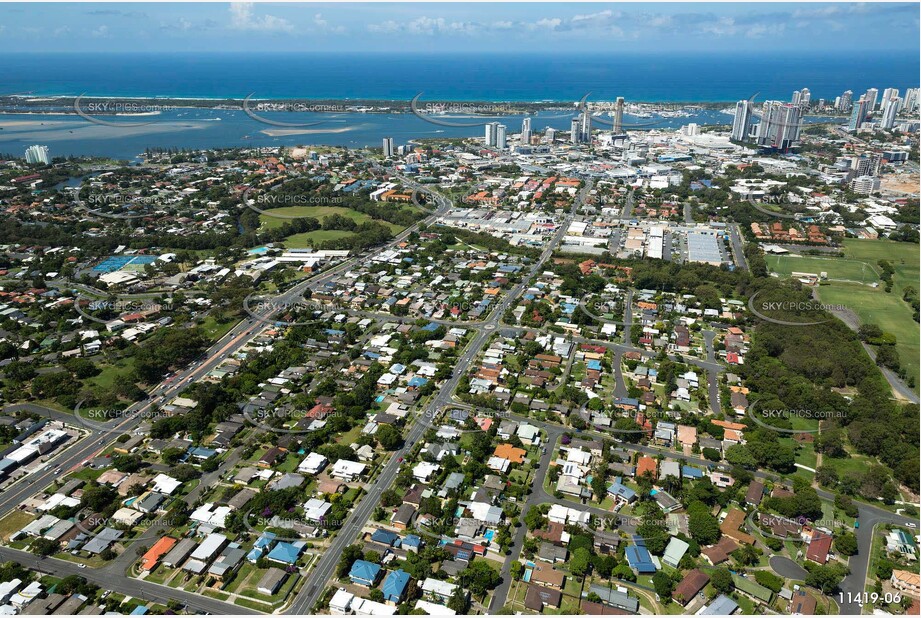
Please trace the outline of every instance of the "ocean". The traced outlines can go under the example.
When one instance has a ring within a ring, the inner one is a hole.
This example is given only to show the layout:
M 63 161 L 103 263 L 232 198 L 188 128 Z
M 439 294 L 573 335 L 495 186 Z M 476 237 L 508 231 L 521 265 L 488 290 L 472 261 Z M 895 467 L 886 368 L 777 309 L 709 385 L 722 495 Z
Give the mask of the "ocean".
M 589 100 L 611 100 L 622 95 L 629 102 L 701 102 L 775 99 L 790 100 L 793 91 L 808 86 L 814 99 L 832 99 L 848 88 L 857 95 L 870 87 L 904 89 L 918 85 L 919 59 L 882 54 L 808 56 L 789 54 L 729 55 L 685 54 L 531 55 L 299 54 L 36 54 L 0 54 L 0 94 L 28 93 L 47 96 L 80 96 L 203 98 L 269 98 L 409 100 L 422 92 L 421 106 L 436 101 L 558 101 L 570 105 L 589 93 Z M 300 145 L 379 146 L 383 137 L 393 137 L 397 145 L 415 138 L 481 136 L 483 126 L 459 128 L 435 125 L 408 114 L 319 113 L 311 112 L 260 114 L 286 123 L 320 123 L 309 128 L 288 130 L 258 122 L 241 111 L 214 109 L 178 109 L 143 118 L 147 126 L 104 127 L 72 115 L 0 114 L 0 153 L 21 156 L 28 144 L 48 144 L 53 156 L 88 155 L 132 160 L 147 148 L 208 148 L 242 146 Z M 689 115 L 652 119 L 653 126 L 675 128 L 693 121 L 699 124 L 729 123 L 732 117 L 714 110 L 702 110 Z M 550 126 L 567 132 L 572 112 L 546 111 L 532 117 L 535 132 Z M 496 118 L 507 125 L 510 134 L 520 130 L 522 116 Z M 628 124 L 647 125 L 651 119 L 626 117 Z M 136 125 L 137 121 L 101 116 L 113 121 Z M 490 120 L 479 117 L 458 122 Z

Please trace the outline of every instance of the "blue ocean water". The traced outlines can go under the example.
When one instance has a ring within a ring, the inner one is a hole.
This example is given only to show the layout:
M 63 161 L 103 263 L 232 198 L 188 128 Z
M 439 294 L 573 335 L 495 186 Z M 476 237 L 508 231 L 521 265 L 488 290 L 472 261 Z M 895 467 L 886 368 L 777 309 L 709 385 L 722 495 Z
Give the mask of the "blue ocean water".
M 833 98 L 849 88 L 856 93 L 873 88 L 918 86 L 919 56 L 898 56 L 891 53 L 808 55 L 777 52 L 754 54 L 700 54 L 614 53 L 602 55 L 439 55 L 407 53 L 393 54 L 190 54 L 58 54 L 0 54 L 0 94 L 29 91 L 47 95 L 79 95 L 203 97 L 244 97 L 252 92 L 261 97 L 410 99 L 419 92 L 438 100 L 485 100 L 502 101 L 577 100 L 589 91 L 597 100 L 622 96 L 631 101 L 734 101 L 749 97 L 789 99 L 794 89 L 810 88 L 813 98 Z
M 813 98 L 833 98 L 848 88 L 858 94 L 869 88 L 918 86 L 919 58 L 861 55 L 804 58 L 798 55 L 616 55 L 574 56 L 470 55 L 460 56 L 309 54 L 0 54 L 0 94 L 31 92 L 35 95 L 202 98 L 300 98 L 409 100 L 422 91 L 422 108 L 429 102 L 458 100 L 503 101 L 561 101 L 567 108 L 590 92 L 590 100 L 610 100 L 621 95 L 629 101 L 686 102 L 789 99 L 794 89 L 809 87 Z M 380 146 L 382 137 L 393 137 L 397 145 L 418 138 L 482 136 L 484 127 L 446 127 L 428 123 L 410 114 L 318 113 L 260 113 L 283 123 L 321 123 L 304 131 L 287 131 L 258 122 L 241 111 L 218 109 L 178 109 L 143 118 L 150 124 L 136 127 L 131 119 L 108 118 L 127 126 L 105 127 L 71 115 L 0 114 L 0 153 L 21 156 L 29 144 L 48 144 L 53 156 L 86 155 L 133 159 L 147 148 L 203 148 L 324 144 L 355 147 Z M 653 119 L 654 127 L 675 128 L 687 123 L 727 124 L 732 117 L 714 110 L 699 110 L 690 115 Z M 531 119 L 536 132 L 550 126 L 568 132 L 572 110 L 543 111 Z M 521 129 L 521 115 L 498 118 L 512 134 Z M 626 116 L 627 123 L 647 124 L 651 119 Z

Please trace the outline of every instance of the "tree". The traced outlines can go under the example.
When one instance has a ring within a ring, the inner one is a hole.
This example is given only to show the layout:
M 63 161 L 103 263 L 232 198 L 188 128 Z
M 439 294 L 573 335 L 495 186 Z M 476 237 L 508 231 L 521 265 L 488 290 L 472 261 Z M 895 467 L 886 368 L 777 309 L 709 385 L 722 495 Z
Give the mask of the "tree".
M 840 563 L 821 565 L 810 561 L 806 561 L 805 566 L 808 572 L 808 574 L 805 580 L 806 585 L 811 586 L 820 590 L 826 594 L 830 594 L 835 591 L 843 578 L 849 573 L 849 569 Z
M 337 565 L 337 577 L 342 578 L 346 576 L 350 571 L 353 563 L 363 557 L 362 546 L 357 544 L 353 544 L 345 548 Z
M 653 585 L 656 592 L 662 601 L 667 604 L 671 600 L 671 596 L 674 588 L 674 582 L 670 576 L 663 571 L 657 571 L 652 578 Z
M 760 555 L 760 551 L 752 545 L 745 544 L 731 554 L 737 563 L 744 566 L 749 566 L 757 564 Z
M 447 604 L 448 608 L 456 612 L 457 615 L 465 615 L 468 611 L 470 605 L 468 593 L 459 586 L 457 586 Z M 519 564 L 520 567 L 520 563 L 516 562 L 515 564 Z
M 60 548 L 58 542 L 44 538 L 36 538 L 32 543 L 30 547 L 32 553 L 42 556 L 48 556 L 57 553 Z
M 493 589 L 500 584 L 502 580 L 501 575 L 486 562 L 487 561 L 475 561 L 463 571 L 460 576 L 461 585 L 466 588 L 473 594 L 478 597 L 483 597 L 488 591 Z
M 727 568 L 718 568 L 711 573 L 711 578 L 710 583 L 716 591 L 724 594 L 729 592 L 733 586 L 731 574 Z
M 524 568 L 521 562 L 516 560 L 511 563 L 510 568 L 510 574 L 513 580 L 520 580 L 524 572 Z
M 591 564 L 591 554 L 586 548 L 580 547 L 574 551 L 570 559 L 570 569 L 573 574 L 577 576 L 584 576 L 589 572 Z
M 856 536 L 854 533 L 846 531 L 836 537 L 834 543 L 835 547 L 839 553 L 847 556 L 851 556 L 858 553 L 858 544 Z
M 401 445 L 403 441 L 400 432 L 390 425 L 380 425 L 375 435 L 376 438 L 383 448 L 389 451 L 397 450 Z
M 711 515 L 708 508 L 703 502 L 698 501 L 690 504 L 687 510 L 689 516 L 688 523 L 688 529 L 691 537 L 702 545 L 709 545 L 718 541 L 720 537 L 719 521 Z

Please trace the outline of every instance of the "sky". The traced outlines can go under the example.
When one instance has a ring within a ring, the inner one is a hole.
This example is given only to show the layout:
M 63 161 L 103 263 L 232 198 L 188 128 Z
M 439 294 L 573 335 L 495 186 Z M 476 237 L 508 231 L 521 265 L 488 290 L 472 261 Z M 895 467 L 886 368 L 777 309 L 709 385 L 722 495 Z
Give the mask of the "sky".
M 891 51 L 919 56 L 919 3 L 911 3 L 361 3 L 114 3 L 0 3 L 0 52 L 293 52 L 472 52 L 535 53 L 558 52 L 629 53 L 656 52 L 751 52 L 842 53 Z

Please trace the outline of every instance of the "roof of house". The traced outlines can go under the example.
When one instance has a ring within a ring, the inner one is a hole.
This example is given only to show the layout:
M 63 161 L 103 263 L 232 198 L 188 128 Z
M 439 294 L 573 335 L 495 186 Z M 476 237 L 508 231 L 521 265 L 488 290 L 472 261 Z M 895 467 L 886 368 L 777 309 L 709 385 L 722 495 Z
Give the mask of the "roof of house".
M 631 545 L 626 548 L 625 555 L 631 568 L 635 569 L 641 573 L 651 573 L 656 571 L 655 565 L 652 561 L 650 554 L 644 545 Z
M 720 531 L 725 535 L 741 543 L 753 544 L 755 540 L 753 536 L 740 530 L 740 528 L 745 521 L 745 513 L 739 509 L 735 508 L 731 508 L 720 526 Z
M 401 598 L 410 580 L 410 575 L 401 569 L 394 571 L 390 571 L 385 578 L 382 585 L 382 589 L 385 599 L 392 601 L 399 601 Z
M 514 446 L 508 443 L 502 443 L 497 446 L 494 452 L 494 456 L 509 460 L 512 463 L 519 464 L 523 462 L 526 454 L 526 450 Z
M 529 584 L 527 590 L 525 598 L 525 607 L 532 610 L 540 611 L 545 604 L 552 607 L 559 607 L 562 597 L 561 592 L 547 587 Z
M 159 559 L 173 548 L 177 544 L 177 539 L 168 536 L 164 536 L 157 541 L 142 557 L 142 570 L 149 571 L 158 563 Z
M 640 476 L 645 473 L 649 473 L 654 478 L 656 478 L 657 470 L 657 463 L 655 459 L 647 456 L 643 456 L 638 459 L 636 471 L 636 476 Z
M 562 572 L 548 566 L 548 567 L 537 565 L 533 569 L 530 581 L 537 583 L 545 583 L 557 587 L 562 587 L 565 576 Z
M 688 604 L 706 585 L 710 579 L 709 575 L 699 569 L 694 569 L 688 572 L 675 588 L 672 595 L 673 599 L 684 605 Z
M 349 576 L 352 579 L 356 579 L 362 581 L 375 582 L 381 570 L 380 565 L 363 560 L 356 560 L 353 564 L 350 571 Z
M 816 532 L 813 536 L 807 548 L 806 554 L 806 558 L 823 565 L 827 562 L 828 554 L 831 548 L 833 538 L 825 533 Z

